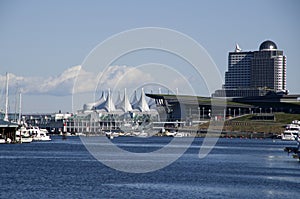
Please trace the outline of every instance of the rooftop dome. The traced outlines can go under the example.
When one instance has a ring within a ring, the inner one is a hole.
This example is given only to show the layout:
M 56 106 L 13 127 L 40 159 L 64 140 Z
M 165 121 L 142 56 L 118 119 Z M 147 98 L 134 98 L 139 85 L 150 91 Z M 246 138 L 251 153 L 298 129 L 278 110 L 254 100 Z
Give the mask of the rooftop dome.
M 260 51 L 265 50 L 272 50 L 277 49 L 277 46 L 273 41 L 267 40 L 265 41 L 260 45 L 259 49 Z

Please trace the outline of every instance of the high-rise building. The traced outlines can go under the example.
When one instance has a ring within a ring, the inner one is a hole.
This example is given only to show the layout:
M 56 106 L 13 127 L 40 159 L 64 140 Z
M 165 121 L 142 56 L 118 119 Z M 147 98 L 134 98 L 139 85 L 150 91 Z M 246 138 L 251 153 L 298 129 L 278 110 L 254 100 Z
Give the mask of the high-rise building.
M 286 90 L 286 58 L 283 54 L 283 50 L 277 50 L 277 47 L 275 43 L 271 41 L 264 41 L 260 46 L 259 51 L 255 51 L 251 66 L 251 87 L 258 88 L 265 88 L 270 89 L 276 92 L 282 92 Z
M 226 89 L 235 89 L 248 88 L 250 87 L 251 75 L 251 62 L 253 58 L 253 52 L 242 52 L 237 43 L 235 50 L 235 52 L 229 52 L 228 61 L 228 70 L 225 74 L 225 84 L 223 87 Z
M 259 51 L 242 51 L 237 44 L 234 52 L 229 52 L 228 61 L 228 70 L 225 74 L 225 83 L 222 90 L 217 90 L 214 94 L 214 96 L 221 97 L 237 97 L 260 96 L 265 95 L 269 93 L 287 93 L 286 86 L 286 58 L 283 54 L 283 51 L 277 49 L 277 45 L 273 42 L 269 40 L 262 42 L 259 48 Z

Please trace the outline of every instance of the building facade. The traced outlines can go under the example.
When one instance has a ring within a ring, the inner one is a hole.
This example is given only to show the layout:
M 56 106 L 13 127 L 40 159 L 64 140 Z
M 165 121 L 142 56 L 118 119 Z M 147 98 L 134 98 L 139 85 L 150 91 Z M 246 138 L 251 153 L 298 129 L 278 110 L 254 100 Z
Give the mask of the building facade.
M 258 88 L 263 88 L 265 87 L 272 90 L 276 92 L 282 92 L 286 91 L 286 58 L 283 54 L 283 50 L 277 50 L 277 47 L 275 43 L 270 41 L 264 41 L 260 46 L 259 51 L 255 51 L 251 65 L 251 87 Z
M 251 62 L 253 58 L 253 52 L 242 52 L 240 48 L 239 48 L 237 44 L 236 47 L 235 52 L 230 52 L 228 58 L 228 70 L 225 74 L 225 84 L 222 88 L 229 89 L 237 89 L 248 88 L 250 87 L 251 79 Z
M 271 93 L 287 93 L 286 86 L 286 58 L 283 54 L 283 51 L 277 49 L 277 45 L 273 42 L 268 40 L 263 42 L 260 46 L 258 51 L 251 51 L 243 52 L 237 44 L 234 52 L 229 52 L 228 61 L 228 70 L 225 74 L 225 83 L 223 86 L 222 90 L 217 90 L 212 96 L 219 97 L 239 97 L 258 96 L 262 96 Z

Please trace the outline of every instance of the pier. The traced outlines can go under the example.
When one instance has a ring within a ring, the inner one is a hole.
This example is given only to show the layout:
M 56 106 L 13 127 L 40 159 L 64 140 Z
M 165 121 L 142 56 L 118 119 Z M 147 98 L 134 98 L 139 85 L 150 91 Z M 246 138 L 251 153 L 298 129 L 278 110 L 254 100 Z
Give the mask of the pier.
M 6 141 L 4 142 L 11 143 L 15 143 L 16 141 L 16 131 L 18 127 L 18 124 L 2 120 L 0 120 L 0 135 L 1 133 L 0 139 L 4 139 Z

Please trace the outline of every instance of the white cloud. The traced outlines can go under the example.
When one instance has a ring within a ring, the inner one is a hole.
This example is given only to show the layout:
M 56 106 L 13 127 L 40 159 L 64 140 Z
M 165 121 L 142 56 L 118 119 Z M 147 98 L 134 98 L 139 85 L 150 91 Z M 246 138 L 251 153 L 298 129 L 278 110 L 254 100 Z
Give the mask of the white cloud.
M 153 81 L 155 77 L 150 74 L 148 74 L 141 70 L 133 67 L 127 66 L 113 66 L 108 69 L 103 75 L 103 79 L 101 79 L 101 83 L 103 83 L 104 87 L 109 88 L 121 89 L 126 88 L 135 88 L 145 83 L 146 82 Z
M 79 66 L 75 66 L 68 69 L 58 76 L 45 78 L 35 76 L 29 77 L 18 76 L 14 74 L 10 73 L 9 74 L 9 85 L 10 91 L 13 90 L 20 90 L 22 93 L 27 94 L 46 94 L 62 96 L 66 95 L 70 95 L 73 87 L 73 83 L 76 76 L 81 67 Z M 0 81 L 1 85 L 5 85 L 6 77 L 5 75 L 1 76 L 0 77 Z
M 146 74 L 142 71 L 133 67 L 129 66 L 112 66 L 107 69 L 104 73 L 99 74 L 95 74 L 91 72 L 85 70 L 79 66 L 74 66 L 64 71 L 58 76 L 53 76 L 45 78 L 34 76 L 30 77 L 18 76 L 14 74 L 10 73 L 9 76 L 9 82 L 10 92 L 13 90 L 21 90 L 23 94 L 41 95 L 44 94 L 56 96 L 63 96 L 72 95 L 74 83 L 76 79 L 76 88 L 74 91 L 77 93 L 94 92 L 98 83 L 98 82 L 102 82 L 97 86 L 101 86 L 101 90 L 106 90 L 109 88 L 117 88 L 122 89 L 126 87 L 128 88 L 143 84 L 143 82 L 148 81 L 152 81 L 153 77 L 149 74 Z M 0 81 L 1 87 L 5 85 L 6 77 L 5 75 L 0 76 Z M 98 81 L 97 77 L 101 77 L 101 80 Z

